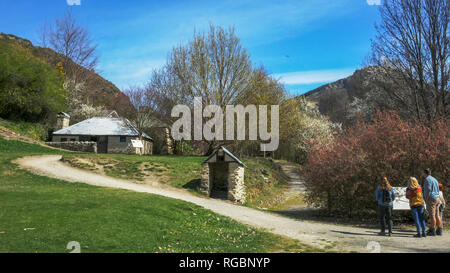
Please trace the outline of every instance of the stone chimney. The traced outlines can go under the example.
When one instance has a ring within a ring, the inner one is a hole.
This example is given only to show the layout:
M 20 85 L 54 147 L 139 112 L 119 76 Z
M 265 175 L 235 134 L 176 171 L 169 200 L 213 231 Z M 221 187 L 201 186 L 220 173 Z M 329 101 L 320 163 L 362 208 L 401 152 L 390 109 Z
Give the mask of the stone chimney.
M 61 112 L 57 115 L 57 119 L 56 126 L 55 130 L 58 130 L 63 129 L 69 127 L 70 117 L 67 113 L 63 112 Z

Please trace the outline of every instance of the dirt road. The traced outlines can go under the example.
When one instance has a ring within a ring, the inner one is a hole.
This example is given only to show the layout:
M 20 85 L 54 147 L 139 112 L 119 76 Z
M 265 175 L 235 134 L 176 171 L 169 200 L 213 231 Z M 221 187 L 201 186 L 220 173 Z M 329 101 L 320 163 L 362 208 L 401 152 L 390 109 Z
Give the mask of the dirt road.
M 72 182 L 80 182 L 98 186 L 123 189 L 154 194 L 182 200 L 193 203 L 222 215 L 227 216 L 247 225 L 259 228 L 263 228 L 273 233 L 297 239 L 307 244 L 336 251 L 349 251 L 368 252 L 380 250 L 382 252 L 450 252 L 450 234 L 448 233 L 441 237 L 417 239 L 412 237 L 414 230 L 394 230 L 395 234 L 391 237 L 382 237 L 376 236 L 377 230 L 317 223 L 295 220 L 270 213 L 249 208 L 218 200 L 194 196 L 186 191 L 172 188 L 147 185 L 140 185 L 127 181 L 104 176 L 71 167 L 61 162 L 61 156 L 36 156 L 23 158 L 15 161 L 22 167 L 38 174 Z

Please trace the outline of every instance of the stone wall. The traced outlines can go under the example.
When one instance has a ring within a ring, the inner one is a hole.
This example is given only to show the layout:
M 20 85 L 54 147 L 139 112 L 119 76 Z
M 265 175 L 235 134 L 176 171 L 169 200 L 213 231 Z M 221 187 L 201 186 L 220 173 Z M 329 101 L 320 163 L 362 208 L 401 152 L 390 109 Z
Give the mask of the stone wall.
M 246 199 L 246 191 L 244 183 L 244 167 L 236 163 L 229 163 L 228 189 L 228 200 L 239 203 L 244 203 Z
M 153 127 L 147 131 L 148 134 L 152 136 L 153 140 L 154 140 L 155 148 L 153 152 L 156 154 L 167 155 L 172 155 L 174 152 L 174 143 L 172 138 L 171 137 L 170 133 L 170 129 L 166 127 Z
M 120 142 L 120 136 L 108 136 L 108 142 L 107 153 L 114 153 L 121 154 L 119 153 L 126 154 L 134 154 L 136 153 L 136 149 L 132 147 L 131 143 L 131 139 L 136 139 L 136 137 L 126 137 L 125 142 Z
M 97 153 L 97 143 L 95 142 L 84 142 L 74 141 L 70 141 L 68 142 L 46 142 L 47 145 L 52 147 L 59 148 L 67 150 L 84 152 L 93 153 Z
M 209 164 L 207 163 L 203 163 L 205 164 L 202 164 L 201 178 L 200 191 L 204 194 L 208 196 L 210 195 L 210 179 Z
M 169 155 L 173 155 L 174 151 L 174 145 L 173 140 L 170 133 L 170 129 L 169 128 L 165 128 L 165 142 L 167 149 L 167 154 Z
M 66 117 L 59 117 L 58 115 L 57 120 L 57 121 L 56 125 L 55 130 L 58 130 L 63 129 L 69 127 L 70 119 Z

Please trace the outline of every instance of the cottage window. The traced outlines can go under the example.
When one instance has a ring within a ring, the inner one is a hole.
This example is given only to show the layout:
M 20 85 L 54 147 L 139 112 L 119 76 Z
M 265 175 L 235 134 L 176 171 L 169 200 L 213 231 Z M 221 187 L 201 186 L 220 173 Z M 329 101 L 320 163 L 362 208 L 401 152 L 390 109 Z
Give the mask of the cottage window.
M 61 138 L 61 142 L 67 142 L 67 138 Z
M 120 136 L 120 142 L 126 142 L 126 136 Z

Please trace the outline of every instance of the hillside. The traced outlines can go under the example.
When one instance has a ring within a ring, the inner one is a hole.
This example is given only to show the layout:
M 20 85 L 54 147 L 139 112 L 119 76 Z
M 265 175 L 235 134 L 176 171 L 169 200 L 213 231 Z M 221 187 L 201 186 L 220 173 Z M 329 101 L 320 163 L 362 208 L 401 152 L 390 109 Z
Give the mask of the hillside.
M 356 113 L 361 112 L 363 118 L 368 119 L 374 114 L 377 109 L 388 109 L 397 111 L 404 118 L 409 119 L 415 114 L 414 110 L 416 106 L 413 99 L 412 94 L 401 74 L 394 70 L 373 66 L 369 66 L 355 71 L 353 75 L 329 84 L 324 85 L 304 94 L 305 97 L 317 103 L 320 112 L 330 117 L 332 121 L 346 124 L 352 123 L 359 114 Z M 430 104 L 435 105 L 433 99 L 435 95 L 430 91 L 434 88 L 430 84 L 429 91 L 426 97 Z M 447 95 L 447 107 L 450 107 L 450 97 Z M 398 100 L 396 97 L 402 97 L 403 101 Z M 421 108 L 423 108 L 423 103 L 419 102 Z
M 318 103 L 319 111 L 323 114 L 327 115 L 335 122 L 346 122 L 346 117 L 349 112 L 351 107 L 350 105 L 355 98 L 364 99 L 368 93 L 373 92 L 378 88 L 377 84 L 381 81 L 382 82 L 386 80 L 382 78 L 383 73 L 377 67 L 367 67 L 356 71 L 355 70 L 354 74 L 348 77 L 329 84 L 324 85 L 306 93 L 305 92 L 305 97 Z
M 80 95 L 87 100 L 85 101 L 96 106 L 103 106 L 108 109 L 116 110 L 120 114 L 121 114 L 132 106 L 127 96 L 120 91 L 114 84 L 102 77 L 94 71 L 91 71 L 84 68 L 80 68 L 86 73 L 88 79 L 86 85 L 86 93 Z M 35 46 L 28 40 L 9 34 L 0 33 L 0 41 L 4 41 L 8 43 L 19 45 L 24 48 L 28 49 L 34 56 L 44 60 L 54 67 L 63 59 L 63 56 L 56 52 L 50 49 L 37 46 Z

